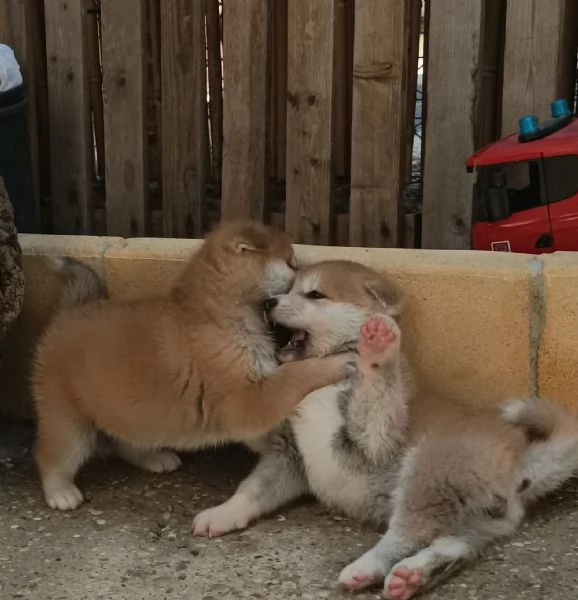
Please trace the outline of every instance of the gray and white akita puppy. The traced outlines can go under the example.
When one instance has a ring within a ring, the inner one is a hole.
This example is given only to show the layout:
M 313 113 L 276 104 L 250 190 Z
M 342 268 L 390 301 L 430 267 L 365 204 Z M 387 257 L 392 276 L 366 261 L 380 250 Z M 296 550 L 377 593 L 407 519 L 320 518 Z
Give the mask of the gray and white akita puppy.
M 401 331 L 392 317 L 400 309 L 395 290 L 383 276 L 361 265 L 343 261 L 321 262 L 299 271 L 290 293 L 277 297 L 269 308 L 271 319 L 294 331 L 292 343 L 280 353 L 282 360 L 325 355 L 358 347 L 359 356 L 356 377 L 308 395 L 281 430 L 272 435 L 270 445 L 255 469 L 227 502 L 198 514 L 194 523 L 194 534 L 215 536 L 246 527 L 250 522 L 309 492 L 322 502 L 357 519 L 388 527 L 378 544 L 342 571 L 338 581 L 348 589 L 359 589 L 385 581 L 383 594 L 389 599 L 404 600 L 442 580 L 480 552 L 491 541 L 516 531 L 530 502 L 558 487 L 578 471 L 578 417 L 562 408 L 543 400 L 513 400 L 499 407 L 482 410 L 442 400 L 416 388 L 400 350 Z

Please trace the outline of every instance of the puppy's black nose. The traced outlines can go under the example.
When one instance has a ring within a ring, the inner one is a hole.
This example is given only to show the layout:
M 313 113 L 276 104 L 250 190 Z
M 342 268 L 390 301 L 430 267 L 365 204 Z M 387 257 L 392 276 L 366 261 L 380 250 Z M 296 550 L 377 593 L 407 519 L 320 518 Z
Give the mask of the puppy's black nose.
M 278 299 L 273 297 L 273 298 L 268 299 L 265 303 L 265 309 L 269 311 L 273 309 L 278 303 Z

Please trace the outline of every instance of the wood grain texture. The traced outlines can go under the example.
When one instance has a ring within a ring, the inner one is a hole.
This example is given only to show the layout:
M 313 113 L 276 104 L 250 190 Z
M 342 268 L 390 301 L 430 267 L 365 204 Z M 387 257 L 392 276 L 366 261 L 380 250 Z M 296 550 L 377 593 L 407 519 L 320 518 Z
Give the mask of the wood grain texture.
M 334 204 L 332 194 L 332 153 L 333 119 L 332 108 L 334 71 L 333 64 L 335 5 L 334 0 L 289 0 L 288 5 L 288 61 L 286 191 L 286 230 L 297 243 L 328 244 L 334 240 Z
M 535 114 L 542 119 L 549 117 L 550 102 L 556 98 L 572 99 L 573 85 L 575 74 L 576 48 L 576 0 L 508 0 L 507 12 L 502 115 L 502 131 L 504 135 L 516 130 L 518 117 L 527 114 Z
M 266 128 L 269 101 L 267 84 L 268 54 L 268 0 L 236 0 L 224 4 L 224 36 L 223 59 L 224 85 L 222 218 L 227 219 L 241 216 L 263 221 L 266 190 L 266 161 L 267 151 Z
M 147 235 L 149 229 L 147 144 L 145 112 L 146 100 L 145 37 L 145 0 L 101 0 L 104 122 L 105 126 L 106 174 L 106 207 L 108 235 L 135 236 Z
M 403 160 L 406 139 L 407 107 L 406 91 L 409 0 L 365 0 L 356 3 L 353 88 L 352 152 L 349 242 L 351 246 L 396 247 L 401 243 L 401 204 Z
M 162 123 L 162 163 L 164 234 L 168 237 L 202 237 L 204 222 L 204 204 L 207 162 L 206 149 L 206 128 L 207 114 L 206 105 L 205 38 L 205 8 L 203 0 L 174 0 L 161 4 Z
M 506 0 L 495 0 L 487 3 L 484 18 L 481 55 L 478 82 L 477 103 L 479 107 L 474 134 L 474 141 L 476 149 L 486 145 L 500 137 L 501 125 L 500 121 L 501 99 L 501 76 L 503 72 L 504 44 L 504 34 L 507 3 Z
M 432 7 L 429 26 L 428 67 L 427 83 L 428 89 L 424 182 L 422 248 L 466 249 L 471 247 L 470 233 L 473 178 L 465 171 L 465 162 L 474 149 L 474 134 L 476 115 L 477 74 L 480 66 L 482 19 L 482 3 L 478 0 L 436 0 Z
M 64 234 L 91 234 L 92 208 L 91 188 L 94 162 L 86 49 L 85 39 L 86 11 L 89 3 L 84 0 L 49 0 L 45 5 L 46 41 L 49 102 L 49 115 L 51 160 L 51 201 L 54 232 Z

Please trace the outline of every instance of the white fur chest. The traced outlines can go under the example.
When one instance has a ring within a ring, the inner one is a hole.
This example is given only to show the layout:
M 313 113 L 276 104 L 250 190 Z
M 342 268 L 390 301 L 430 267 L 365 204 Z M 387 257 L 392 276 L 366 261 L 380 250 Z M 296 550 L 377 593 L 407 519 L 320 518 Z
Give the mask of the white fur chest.
M 334 448 L 334 438 L 344 423 L 344 418 L 339 409 L 338 396 L 343 384 L 330 386 L 314 392 L 306 397 L 290 420 L 299 450 L 303 459 L 310 489 L 321 501 L 349 513 L 356 513 L 363 502 L 366 487 L 363 475 L 348 468 L 340 459 Z

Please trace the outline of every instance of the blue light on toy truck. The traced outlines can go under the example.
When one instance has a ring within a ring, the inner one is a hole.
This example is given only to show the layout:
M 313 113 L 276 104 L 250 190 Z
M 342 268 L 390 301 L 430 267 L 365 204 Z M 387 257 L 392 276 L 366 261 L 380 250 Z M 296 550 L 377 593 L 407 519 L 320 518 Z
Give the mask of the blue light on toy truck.
M 551 119 L 545 122 L 540 124 L 535 115 L 528 115 L 519 119 L 519 131 L 518 142 L 525 143 L 536 141 L 547 137 L 569 125 L 573 121 L 574 116 L 568 105 L 568 102 L 564 99 L 557 99 L 551 103 Z
M 529 115 L 519 118 L 519 135 L 526 135 L 535 133 L 539 132 L 540 128 L 538 120 L 535 115 Z
M 556 119 L 571 116 L 572 113 L 568 105 L 568 102 L 564 99 L 557 99 L 551 103 L 551 115 L 553 119 Z

